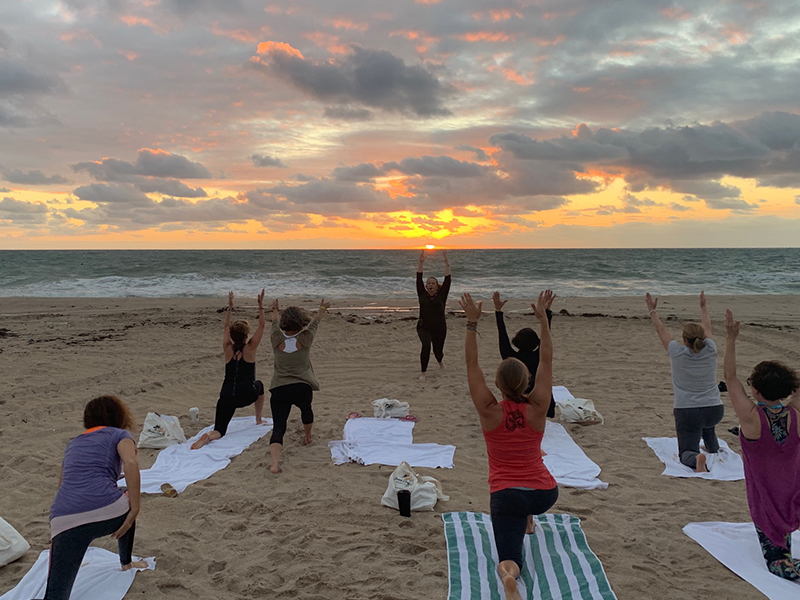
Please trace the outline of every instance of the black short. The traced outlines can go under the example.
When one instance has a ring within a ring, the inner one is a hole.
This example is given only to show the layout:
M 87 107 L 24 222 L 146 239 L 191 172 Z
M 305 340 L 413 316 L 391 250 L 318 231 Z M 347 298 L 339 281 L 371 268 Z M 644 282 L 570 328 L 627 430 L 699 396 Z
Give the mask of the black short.
M 557 486 L 549 490 L 528 490 L 509 488 L 492 493 L 490 501 L 490 510 L 495 542 L 500 562 L 507 560 L 513 560 L 522 569 L 522 550 L 528 515 L 543 514 L 554 505 L 558 497 L 558 490 Z

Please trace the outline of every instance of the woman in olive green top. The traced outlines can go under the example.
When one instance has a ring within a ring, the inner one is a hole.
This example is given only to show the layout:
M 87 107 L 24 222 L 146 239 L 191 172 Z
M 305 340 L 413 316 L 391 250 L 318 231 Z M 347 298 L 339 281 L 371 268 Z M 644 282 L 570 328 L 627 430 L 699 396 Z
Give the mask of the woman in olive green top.
M 272 305 L 271 343 L 274 353 L 274 371 L 270 386 L 270 404 L 273 421 L 273 431 L 270 442 L 271 465 L 270 470 L 274 473 L 280 472 L 279 463 L 287 421 L 293 404 L 300 409 L 305 432 L 304 445 L 310 444 L 312 440 L 313 412 L 311 406 L 314 391 L 320 389 L 310 361 L 310 351 L 319 323 L 331 304 L 321 300 L 317 314 L 311 319 L 303 309 L 295 306 L 289 306 L 281 312 L 277 298 Z

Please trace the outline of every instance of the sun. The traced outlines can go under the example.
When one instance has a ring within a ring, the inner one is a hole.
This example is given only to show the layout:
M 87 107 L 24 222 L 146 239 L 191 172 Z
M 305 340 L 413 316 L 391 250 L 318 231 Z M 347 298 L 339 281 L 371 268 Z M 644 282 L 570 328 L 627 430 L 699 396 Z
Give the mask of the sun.
M 431 250 L 435 249 L 435 245 L 431 244 L 427 244 L 429 245 L 426 245 L 426 249 Z

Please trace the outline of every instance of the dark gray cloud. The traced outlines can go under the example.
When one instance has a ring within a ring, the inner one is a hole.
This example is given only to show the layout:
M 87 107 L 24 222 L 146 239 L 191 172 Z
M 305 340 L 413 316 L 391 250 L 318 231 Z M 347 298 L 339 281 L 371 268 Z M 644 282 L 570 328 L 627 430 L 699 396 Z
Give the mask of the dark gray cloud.
M 247 63 L 252 67 L 271 72 L 319 100 L 337 104 L 350 103 L 391 112 L 408 112 L 423 117 L 441 116 L 451 114 L 443 102 L 452 91 L 433 74 L 419 65 L 406 65 L 402 59 L 385 50 L 374 50 L 352 45 L 350 54 L 332 62 L 323 62 L 305 58 L 296 50 L 286 48 L 286 44 L 273 44 L 263 49 L 262 54 Z M 328 116 L 333 116 L 340 107 L 334 107 Z
M 139 191 L 128 185 L 122 184 L 100 184 L 96 183 L 85 186 L 80 186 L 73 191 L 74 195 L 80 199 L 89 201 L 100 204 L 122 204 L 130 206 L 142 206 L 150 204 L 152 201 L 146 194 Z
M 705 199 L 705 203 L 709 208 L 717 210 L 732 210 L 736 212 L 751 212 L 758 209 L 759 205 L 756 203 L 749 203 L 740 199 Z
M 457 150 L 463 150 L 473 152 L 475 155 L 475 159 L 480 162 L 485 162 L 489 160 L 489 156 L 487 154 L 483 149 L 469 145 L 460 145 L 455 148 Z
M 371 163 L 361 163 L 361 164 L 349 167 L 338 167 L 334 168 L 331 174 L 336 181 L 361 182 L 368 182 L 372 181 L 376 178 L 385 174 L 385 170 Z
M 44 224 L 47 220 L 48 208 L 44 203 L 35 203 L 20 201 L 10 197 L 4 197 L 0 202 L 0 223 L 7 221 L 14 224 L 24 226 L 36 226 Z
M 210 171 L 200 163 L 191 161 L 184 156 L 163 151 L 146 148 L 138 150 L 136 163 L 132 163 L 112 158 L 104 158 L 100 161 L 84 162 L 74 164 L 70 167 L 76 172 L 86 171 L 98 181 L 130 181 L 132 177 L 140 176 L 164 178 L 199 179 L 209 179 L 213 176 Z
M 3 171 L 3 179 L 12 183 L 24 185 L 48 185 L 69 183 L 67 179 L 59 175 L 47 176 L 40 170 L 32 170 L 25 172 L 15 168 L 13 171 Z
M 286 166 L 280 159 L 264 154 L 254 154 L 250 157 L 254 166 L 261 167 L 273 167 L 286 168 Z
M 200 198 L 207 197 L 207 192 L 201 187 L 193 188 L 180 181 L 173 179 L 142 178 L 131 182 L 139 191 L 146 193 L 156 193 L 171 196 L 185 198 Z
M 475 163 L 454 159 L 448 156 L 422 156 L 418 158 L 406 158 L 398 162 L 393 161 L 384 164 L 382 169 L 386 172 L 395 171 L 408 175 L 419 175 L 427 177 L 438 177 L 467 178 L 479 177 L 486 173 L 486 167 Z
M 338 107 L 327 107 L 324 111 L 324 116 L 337 120 L 352 121 L 367 121 L 373 119 L 373 113 L 367 109 L 336 106 Z

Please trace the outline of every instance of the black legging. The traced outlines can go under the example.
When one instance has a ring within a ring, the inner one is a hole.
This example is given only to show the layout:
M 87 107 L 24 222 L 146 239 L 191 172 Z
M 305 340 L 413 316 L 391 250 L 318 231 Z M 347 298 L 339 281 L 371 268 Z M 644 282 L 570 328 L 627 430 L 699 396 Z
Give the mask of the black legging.
M 417 326 L 417 332 L 422 345 L 420 355 L 421 372 L 426 372 L 429 362 L 432 344 L 435 358 L 438 362 L 442 362 L 443 356 L 443 348 L 447 332 L 446 328 L 431 330 Z
M 52 541 L 46 592 L 44 600 L 69 600 L 74 583 L 85 554 L 92 541 L 98 538 L 110 535 L 119 529 L 126 519 L 127 514 L 112 519 L 86 524 L 69 529 L 55 536 Z M 132 562 L 132 551 L 135 533 L 135 521 L 124 535 L 118 540 L 118 548 L 121 564 L 126 565 Z
M 720 405 L 696 408 L 674 408 L 674 414 L 678 445 L 678 454 L 680 462 L 692 469 L 696 469 L 697 457 L 700 453 L 700 439 L 704 441 L 706 451 L 710 453 L 717 453 L 719 449 L 719 444 L 715 431 L 715 427 L 722 419 L 724 415 L 724 406 Z
M 264 388 L 263 384 L 259 379 L 253 382 L 252 388 L 238 395 L 221 395 L 216 406 L 214 429 L 219 432 L 221 436 L 225 435 L 230 422 L 235 413 L 236 409 L 246 407 L 255 403 L 264 393 Z
M 313 423 L 314 417 L 311 406 L 313 398 L 313 390 L 309 384 L 299 382 L 278 387 L 271 390 L 270 404 L 273 421 L 273 429 L 270 444 L 276 443 L 283 444 L 283 438 L 287 428 L 287 423 L 293 404 L 301 410 L 301 419 L 304 426 Z
M 522 559 L 522 551 L 528 516 L 543 514 L 554 505 L 558 497 L 558 486 L 549 490 L 508 488 L 491 493 L 490 498 L 490 509 L 494 538 L 498 554 L 499 562 L 512 559 L 521 569 L 523 564 Z

